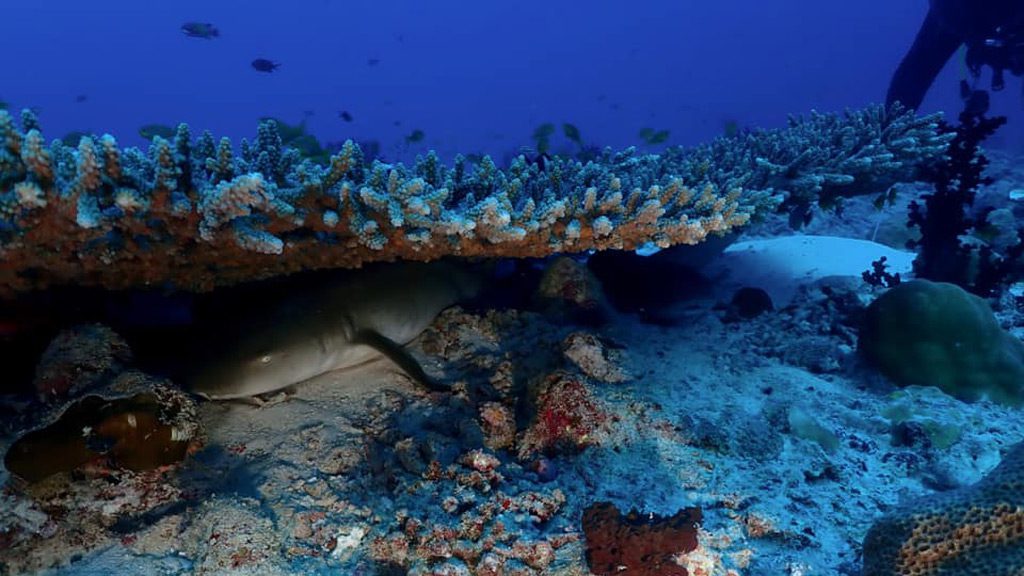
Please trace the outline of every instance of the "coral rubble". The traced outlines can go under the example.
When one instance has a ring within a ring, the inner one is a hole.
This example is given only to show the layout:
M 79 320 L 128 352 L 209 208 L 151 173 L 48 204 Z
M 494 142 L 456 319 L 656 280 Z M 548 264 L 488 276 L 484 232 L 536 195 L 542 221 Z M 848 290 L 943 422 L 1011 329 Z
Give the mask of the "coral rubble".
M 180 125 L 172 141 L 154 136 L 149 152 L 119 147 L 111 135 L 81 137 L 76 149 L 56 141 L 47 147 L 31 113 L 23 114 L 21 131 L 6 112 L 0 111 L 0 289 L 8 293 L 59 284 L 129 287 L 167 283 L 195 290 L 309 269 L 359 266 L 365 262 L 401 259 L 429 260 L 448 255 L 525 257 L 608 248 L 634 248 L 649 241 L 662 246 L 697 243 L 743 225 L 784 198 L 804 204 L 872 189 L 915 176 L 921 165 L 943 154 L 948 137 L 937 131 L 937 118 L 876 107 L 862 111 L 792 120 L 788 129 L 753 132 L 689 150 L 674 149 L 660 155 L 606 151 L 589 163 L 556 158 L 541 167 L 520 157 L 503 171 L 486 157 L 474 165 L 460 157 L 447 167 L 432 153 L 410 166 L 365 161 L 361 148 L 348 141 L 325 167 L 303 157 L 297 149 L 284 147 L 274 121 L 262 122 L 254 143 L 243 141 L 238 156 L 228 138 L 215 143 L 209 132 L 194 140 L 187 125 Z

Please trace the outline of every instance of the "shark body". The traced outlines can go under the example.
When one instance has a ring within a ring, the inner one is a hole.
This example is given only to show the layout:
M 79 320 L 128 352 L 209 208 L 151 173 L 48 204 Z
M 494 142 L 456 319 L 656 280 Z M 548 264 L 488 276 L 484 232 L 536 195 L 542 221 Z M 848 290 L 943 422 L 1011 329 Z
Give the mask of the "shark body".
M 263 321 L 253 326 L 224 352 L 216 355 L 191 377 L 190 389 L 209 399 L 245 398 L 277 391 L 328 372 L 351 368 L 386 355 L 417 381 L 431 385 L 420 365 L 401 347 L 417 337 L 445 308 L 477 294 L 481 282 L 479 276 L 464 268 L 443 263 L 403 263 L 354 272 L 351 276 L 288 298 L 284 305 L 267 314 Z

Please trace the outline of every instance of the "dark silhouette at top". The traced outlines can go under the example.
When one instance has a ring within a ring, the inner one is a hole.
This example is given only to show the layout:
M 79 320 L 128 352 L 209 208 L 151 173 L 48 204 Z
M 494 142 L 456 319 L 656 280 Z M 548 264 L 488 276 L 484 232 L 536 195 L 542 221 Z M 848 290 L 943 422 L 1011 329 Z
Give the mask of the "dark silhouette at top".
M 888 105 L 897 101 L 910 108 L 917 109 L 940 70 L 961 46 L 966 46 L 966 66 L 973 81 L 977 81 L 984 65 L 993 69 L 991 88 L 995 92 L 1004 88 L 1004 71 L 1020 76 L 1024 71 L 1024 3 L 1020 0 L 930 0 L 929 10 L 912 46 L 900 64 L 893 77 L 887 95 Z M 965 110 L 973 115 L 983 115 L 988 109 L 988 92 L 982 89 L 977 89 L 965 78 L 961 83 L 961 95 L 965 102 Z

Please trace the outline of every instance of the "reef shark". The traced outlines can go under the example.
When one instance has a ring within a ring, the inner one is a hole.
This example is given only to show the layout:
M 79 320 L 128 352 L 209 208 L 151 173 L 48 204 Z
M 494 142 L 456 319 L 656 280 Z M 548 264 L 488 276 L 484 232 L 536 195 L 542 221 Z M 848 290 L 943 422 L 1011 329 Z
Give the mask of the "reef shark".
M 421 333 L 441 311 L 460 301 L 477 296 L 482 284 L 482 276 L 466 268 L 443 262 L 431 263 L 403 263 L 356 271 L 341 280 L 333 280 L 309 292 L 289 295 L 284 303 L 222 352 L 203 363 L 190 379 L 190 390 L 210 400 L 247 398 L 282 390 L 325 373 L 354 367 L 384 356 L 390 359 L 415 380 L 431 388 L 438 388 L 403 347 Z

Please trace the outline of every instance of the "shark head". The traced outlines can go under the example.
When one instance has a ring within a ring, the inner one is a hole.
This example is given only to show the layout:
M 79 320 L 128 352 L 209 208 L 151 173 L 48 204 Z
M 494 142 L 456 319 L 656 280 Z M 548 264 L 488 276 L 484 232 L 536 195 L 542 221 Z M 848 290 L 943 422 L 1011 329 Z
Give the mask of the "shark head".
M 193 392 L 209 399 L 228 399 L 248 397 L 272 392 L 311 378 L 323 372 L 322 367 L 329 361 L 327 344 L 313 335 L 296 333 L 283 327 L 250 333 L 226 354 L 216 356 L 203 363 L 191 381 L 190 388 Z

